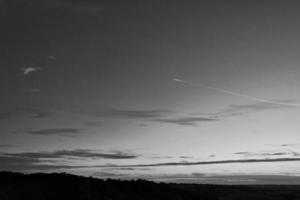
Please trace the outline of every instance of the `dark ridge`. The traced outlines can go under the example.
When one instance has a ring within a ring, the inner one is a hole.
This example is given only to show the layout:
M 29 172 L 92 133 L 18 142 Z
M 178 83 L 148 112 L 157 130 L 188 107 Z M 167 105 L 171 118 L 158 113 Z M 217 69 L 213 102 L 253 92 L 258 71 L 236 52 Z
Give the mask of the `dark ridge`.
M 241 200 L 239 199 L 248 200 L 296 200 L 300 200 L 300 185 L 283 186 L 261 185 L 257 186 L 253 185 L 244 186 L 238 185 L 213 185 L 191 184 L 157 183 L 144 180 L 118 180 L 108 179 L 104 180 L 91 177 L 80 176 L 63 173 L 55 173 L 47 174 L 39 173 L 26 175 L 21 173 L 7 172 L 0 172 L 0 200 L 54 200 L 59 199 L 82 200 L 169 200 Z

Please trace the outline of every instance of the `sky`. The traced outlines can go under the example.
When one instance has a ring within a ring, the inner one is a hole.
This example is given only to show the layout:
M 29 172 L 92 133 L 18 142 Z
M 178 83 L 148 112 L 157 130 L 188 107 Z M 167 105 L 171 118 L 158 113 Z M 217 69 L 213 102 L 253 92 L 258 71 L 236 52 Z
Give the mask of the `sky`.
M 0 170 L 26 172 L 65 172 L 102 178 L 119 178 L 123 179 L 142 178 L 158 181 L 234 184 L 300 184 L 300 125 L 299 121 L 300 107 L 299 79 L 300 71 L 300 34 L 299 11 L 300 5 L 299 1 L 259 0 L 248 1 L 232 0 L 182 1 L 127 0 L 0 0 L 0 94 Z

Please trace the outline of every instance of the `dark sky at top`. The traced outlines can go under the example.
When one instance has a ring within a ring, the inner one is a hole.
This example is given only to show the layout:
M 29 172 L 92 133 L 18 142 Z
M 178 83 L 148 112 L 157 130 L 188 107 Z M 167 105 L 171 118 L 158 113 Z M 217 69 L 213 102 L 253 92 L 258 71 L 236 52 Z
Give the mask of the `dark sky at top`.
M 298 140 L 300 127 L 297 119 L 299 115 L 300 33 L 299 11 L 300 3 L 296 1 L 240 1 L 234 0 L 220 1 L 157 1 L 47 0 L 0 0 L 0 94 L 0 164 L 0 169 L 21 171 L 32 170 L 65 170 L 67 164 L 73 173 L 104 175 L 144 174 L 189 174 L 197 173 L 218 174 L 277 174 L 299 174 L 297 158 L 300 154 Z M 132 166 L 132 171 L 102 169 L 102 165 Z M 230 160 L 260 160 L 250 165 L 236 164 Z M 221 161 L 227 165 L 218 168 L 212 161 Z M 182 79 L 191 84 L 176 82 L 173 78 Z M 190 169 L 181 163 L 194 163 Z M 179 164 L 170 166 L 163 164 L 170 162 Z M 202 85 L 207 85 L 218 89 L 209 88 Z M 79 159 L 87 159 L 82 164 Z M 280 165 L 287 166 L 284 171 Z M 265 164 L 265 159 L 272 159 Z

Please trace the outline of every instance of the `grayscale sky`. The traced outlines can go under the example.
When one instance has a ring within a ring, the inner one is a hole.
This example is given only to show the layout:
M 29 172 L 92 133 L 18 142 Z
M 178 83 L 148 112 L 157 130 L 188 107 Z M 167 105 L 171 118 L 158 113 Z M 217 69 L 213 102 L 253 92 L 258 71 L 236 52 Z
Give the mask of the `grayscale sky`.
M 277 0 L 209 0 L 205 1 L 149 0 L 0 0 L 0 93 L 0 170 L 7 170 L 27 172 L 67 172 L 104 178 L 145 178 L 156 180 L 212 183 L 300 183 L 300 125 L 299 121 L 300 107 L 300 39 L 300 2 Z

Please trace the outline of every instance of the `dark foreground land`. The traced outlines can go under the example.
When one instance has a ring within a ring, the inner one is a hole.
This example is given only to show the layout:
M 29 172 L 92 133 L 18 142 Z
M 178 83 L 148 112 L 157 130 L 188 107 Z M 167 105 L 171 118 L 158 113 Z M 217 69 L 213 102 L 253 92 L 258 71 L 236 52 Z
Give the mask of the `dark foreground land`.
M 103 200 L 188 200 L 259 200 L 300 200 L 300 186 L 294 185 L 286 186 L 240 186 L 208 185 L 186 184 L 172 184 L 158 183 L 142 180 L 131 181 L 109 180 L 103 180 L 67 174 L 34 174 L 26 175 L 18 173 L 0 172 L 0 200 L 17 200 L 21 199 L 28 200 L 54 200 L 58 199 L 83 200 L 92 200 L 96 199 Z

